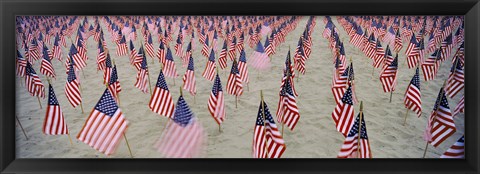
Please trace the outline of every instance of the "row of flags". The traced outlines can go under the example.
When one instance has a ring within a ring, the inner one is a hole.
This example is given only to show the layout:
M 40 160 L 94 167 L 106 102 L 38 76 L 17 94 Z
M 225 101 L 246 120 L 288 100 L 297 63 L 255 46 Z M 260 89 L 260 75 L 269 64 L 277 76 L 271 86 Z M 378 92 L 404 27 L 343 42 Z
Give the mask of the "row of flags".
M 228 95 L 242 96 L 244 83 L 248 84 L 247 62 L 243 44 L 245 38 L 244 33 L 248 30 L 248 45 L 254 49 L 249 64 L 257 70 L 263 70 L 270 66 L 270 56 L 276 53 L 276 47 L 285 41 L 285 36 L 296 28 L 299 18 L 276 17 L 254 18 L 252 24 L 235 28 L 237 24 L 246 25 L 247 21 L 240 23 L 224 18 L 223 23 L 218 17 L 211 19 L 201 17 L 196 21 L 189 17 L 173 18 L 174 23 L 162 24 L 161 18 L 152 24 L 150 17 L 144 17 L 143 26 L 139 22 L 130 28 L 129 21 L 138 21 L 140 18 L 102 17 L 113 40 L 117 45 L 116 56 L 128 56 L 132 65 L 138 70 L 135 86 L 143 92 L 148 93 L 149 74 L 146 56 L 157 57 L 162 65 L 158 78 L 149 103 L 149 108 L 154 112 L 173 120 L 157 145 L 158 150 L 170 157 L 193 157 L 198 155 L 201 138 L 192 140 L 192 144 L 199 144 L 199 146 L 173 147 L 179 139 L 179 130 L 188 132 L 186 138 L 193 136 L 203 137 L 203 131 L 181 95 L 175 107 L 164 77 L 174 78 L 178 76 L 168 42 L 172 41 L 170 36 L 175 34 L 172 28 L 178 28 L 178 35 L 174 49 L 176 56 L 182 59 L 183 65 L 188 67 L 183 77 L 183 88 L 195 96 L 196 90 L 192 52 L 194 48 L 195 27 L 202 47 L 202 53 L 207 59 L 207 65 L 202 75 L 206 79 L 214 82 L 208 103 L 208 108 L 215 121 L 220 125 L 226 118 L 222 87 L 216 66 L 217 42 L 220 37 L 224 39 L 218 60 L 221 69 L 226 69 L 229 56 L 232 66 L 226 88 Z M 77 78 L 79 71 L 86 67 L 86 41 L 91 35 L 98 44 L 97 70 L 104 70 L 104 83 L 107 88 L 91 114 L 77 138 L 96 149 L 108 155 L 113 153 L 122 135 L 126 130 L 128 122 L 120 111 L 118 95 L 121 89 L 118 79 L 116 67 L 108 51 L 98 17 L 94 17 L 94 25 L 87 29 L 88 22 L 86 16 L 82 23 L 80 18 L 74 17 L 69 20 L 65 18 L 56 19 L 65 22 L 63 29 L 57 29 L 52 53 L 45 45 L 52 44 L 37 38 L 35 34 L 21 35 L 20 39 L 31 40 L 22 44 L 26 49 L 27 60 L 23 58 L 17 50 L 17 74 L 35 80 L 27 80 L 29 91 L 32 95 L 42 97 L 43 85 L 30 64 L 43 57 L 40 72 L 48 77 L 55 78 L 55 72 L 50 62 L 55 58 L 61 61 L 60 34 L 64 33 L 62 38 L 71 37 L 77 27 L 76 46 L 72 42 L 66 63 L 68 77 L 65 92 L 69 101 L 73 107 L 81 105 L 80 82 Z M 352 157 L 355 150 L 361 149 L 356 157 L 371 158 L 364 120 L 361 114 L 354 120 L 353 104 L 357 103 L 354 90 L 353 62 L 347 67 L 344 48 L 337 31 L 330 17 L 325 17 L 326 27 L 322 35 L 329 40 L 335 64 L 332 88 L 337 104 L 335 111 L 332 115 L 338 130 L 344 134 L 346 140 L 338 157 Z M 315 17 L 310 17 L 295 50 L 293 65 L 291 64 L 290 51 L 287 55 L 279 96 L 279 102 L 276 114 L 278 122 L 284 125 L 293 130 L 300 117 L 296 101 L 298 94 L 294 86 L 295 68 L 298 73 L 305 74 L 305 63 L 311 53 L 312 40 L 311 35 L 315 26 Z M 383 62 L 383 69 L 380 77 L 385 92 L 394 91 L 396 83 L 396 73 L 398 66 L 398 55 L 393 59 L 389 46 L 383 53 L 379 40 L 375 41 L 375 31 L 368 37 L 366 29 L 364 33 L 360 27 L 349 27 L 357 22 L 364 23 L 365 19 L 343 18 L 337 18 L 351 36 L 350 42 L 370 56 L 374 55 L 375 62 Z M 282 135 L 278 130 L 265 102 L 262 100 L 255 129 L 264 131 L 254 131 L 254 157 L 280 158 L 286 147 Z M 58 106 L 47 111 L 49 123 L 47 127 L 52 132 L 52 121 L 62 126 L 55 125 L 57 134 L 69 134 L 52 87 L 49 84 L 49 106 Z M 454 84 L 450 94 L 457 93 L 464 87 L 457 69 L 462 72 L 463 43 L 455 55 L 455 63 L 449 83 Z M 399 28 L 392 38 L 391 30 L 381 38 L 388 43 L 395 42 L 394 52 L 398 52 L 402 47 Z M 152 31 L 161 32 L 163 25 L 166 34 L 158 34 L 160 46 L 156 54 L 153 46 Z M 132 43 L 137 40 L 136 27 L 141 28 L 144 42 L 137 51 Z M 447 39 L 436 54 L 446 56 L 453 47 Z M 192 37 L 185 52 L 182 50 L 184 36 L 190 33 Z M 408 100 L 408 106 L 421 112 L 421 103 Z M 412 88 L 417 87 L 419 93 L 407 92 L 411 95 L 420 95 L 419 85 L 411 84 Z M 111 122 L 94 122 L 100 119 L 111 120 Z M 43 45 L 41 53 L 38 48 L 39 41 Z M 178 148 L 184 148 L 184 153 L 178 152 Z M 230 31 L 229 22 L 235 23 Z M 413 50 L 421 48 L 414 44 Z M 264 46 L 260 41 L 265 36 Z M 463 108 L 459 108 L 457 112 L 463 112 Z M 416 77 L 418 82 L 418 70 L 417 66 Z M 412 38 L 417 38 L 412 31 Z M 443 37 L 442 32 L 436 37 Z M 238 62 L 235 56 L 239 53 Z M 356 141 L 359 136 L 362 141 Z M 105 132 L 101 135 L 96 133 Z

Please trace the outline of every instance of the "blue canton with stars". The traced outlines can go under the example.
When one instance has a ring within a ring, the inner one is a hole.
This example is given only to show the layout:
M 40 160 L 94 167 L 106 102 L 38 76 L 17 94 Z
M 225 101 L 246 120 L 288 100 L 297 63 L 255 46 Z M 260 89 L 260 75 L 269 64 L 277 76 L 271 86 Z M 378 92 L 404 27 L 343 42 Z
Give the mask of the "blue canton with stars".
M 414 85 L 416 87 L 420 90 L 420 86 L 419 73 L 419 69 L 417 66 L 416 71 L 416 72 L 411 81 L 410 84 Z
M 257 116 L 256 125 L 260 126 L 264 126 L 263 112 L 265 115 L 265 120 L 266 120 L 271 124 L 275 124 L 274 120 L 271 114 L 267 105 L 264 101 L 261 101 L 260 104 Z M 262 102 L 263 102 L 265 110 L 262 109 Z
M 461 71 L 463 68 L 459 58 L 457 57 L 455 61 L 454 65 L 452 65 L 450 72 L 454 72 L 455 69 L 456 69 L 456 70 L 457 71 Z M 457 68 L 455 68 L 455 65 L 456 63 L 456 67 Z
M 214 62 L 215 62 L 215 54 L 213 49 L 212 48 L 209 56 L 209 61 Z
M 222 87 L 219 75 L 217 73 L 215 80 L 212 90 L 212 93 L 216 96 L 217 96 L 219 91 L 222 91 Z
M 222 48 L 223 50 L 227 50 L 227 41 L 225 40 Z
M 36 73 L 31 64 L 27 61 L 26 70 L 26 74 L 32 76 L 32 75 L 36 74 Z
M 95 110 L 96 110 L 109 116 L 113 116 L 116 111 L 119 108 L 114 100 L 114 99 L 107 88 L 102 96 L 97 104 L 96 103 Z
M 170 48 L 167 48 L 166 60 L 173 61 L 174 61 L 173 58 L 172 53 Z
M 190 55 L 189 61 L 188 65 L 187 70 L 194 71 L 194 61 L 192 55 Z
M 69 55 L 72 56 L 78 53 L 78 52 L 74 45 L 72 43 L 70 50 Z
M 360 118 L 360 113 L 356 118 L 354 124 L 350 130 L 347 136 L 349 137 L 353 137 L 354 136 L 358 133 Z M 360 138 L 364 139 L 368 139 L 366 128 L 366 126 L 363 116 L 361 122 Z
M 342 102 L 345 104 L 353 105 L 352 96 L 351 86 L 349 86 L 346 91 L 343 97 L 342 98 Z
M 233 61 L 232 65 L 231 74 L 239 74 L 238 65 L 236 61 Z
M 463 135 L 457 142 L 464 143 L 465 142 L 464 137 Z
M 111 76 L 110 78 L 109 85 L 114 84 L 118 79 L 117 71 L 116 69 L 116 65 L 115 65 L 112 70 Z
M 70 83 L 71 82 L 75 80 L 76 78 L 76 76 L 74 70 L 73 64 L 68 65 L 70 66 L 68 73 L 67 81 Z
M 244 54 L 246 54 L 243 48 L 240 53 L 239 61 L 242 62 L 246 63 L 246 55 Z
M 173 121 L 177 124 L 184 127 L 191 123 L 192 119 L 194 115 L 192 111 L 190 109 L 188 105 L 184 99 L 183 96 L 180 96 L 177 102 L 174 114 Z
M 112 64 L 110 54 L 107 54 L 105 63 L 107 68 L 112 68 Z
M 291 85 L 290 78 L 286 78 L 285 80 L 285 84 L 283 86 L 281 93 L 282 96 L 287 96 L 287 94 L 292 97 L 294 97 L 294 96 Z
M 353 66 L 353 62 L 352 62 L 349 69 L 349 78 L 348 79 L 349 81 L 354 80 L 354 73 Z
M 445 96 L 445 92 L 443 86 L 440 90 L 439 95 L 437 97 L 437 101 L 436 99 L 435 105 L 433 110 L 436 111 L 438 106 L 439 104 L 441 108 L 448 109 L 448 110 L 450 109 L 449 106 L 446 95 Z M 441 98 L 441 102 L 440 100 Z
M 190 41 L 187 47 L 186 52 L 191 52 L 192 50 L 192 44 Z
M 168 89 L 164 76 L 162 71 L 160 71 L 157 81 L 156 86 L 157 87 L 161 88 L 168 91 Z
M 134 47 L 132 40 L 130 40 L 129 47 L 131 51 L 132 49 L 133 51 Z
M 258 42 L 255 50 L 256 52 L 265 53 L 264 47 L 263 46 L 259 40 Z
M 48 53 L 48 49 L 44 44 L 43 51 L 43 59 L 49 62 L 50 62 L 50 59 Z
M 58 105 L 59 107 L 59 103 L 54 92 L 54 90 L 51 84 L 49 84 L 49 92 L 48 103 L 49 101 L 48 105 Z

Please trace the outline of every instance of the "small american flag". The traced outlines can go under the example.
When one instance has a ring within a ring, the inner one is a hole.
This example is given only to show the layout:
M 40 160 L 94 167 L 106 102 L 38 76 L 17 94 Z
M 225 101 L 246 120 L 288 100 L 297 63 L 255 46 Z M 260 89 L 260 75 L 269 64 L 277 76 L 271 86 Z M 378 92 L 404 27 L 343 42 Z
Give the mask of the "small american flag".
M 295 69 L 297 69 L 300 73 L 305 74 L 305 62 L 307 58 L 306 57 L 303 46 L 302 47 L 303 40 L 301 37 L 300 39 L 297 46 L 294 57 L 294 63 Z
M 105 67 L 106 55 L 105 51 L 101 42 L 98 42 L 98 47 L 97 64 L 97 71 L 100 70 L 105 70 Z
M 424 61 L 421 66 L 425 81 L 429 81 L 434 79 L 438 71 L 440 64 L 441 61 L 439 60 L 441 59 L 440 54 L 440 49 L 437 49 L 433 54 L 429 56 L 429 58 Z
M 349 86 L 346 91 L 340 103 L 338 104 L 337 105 L 335 109 L 332 113 L 332 117 L 336 125 L 336 127 L 337 131 L 341 132 L 344 136 L 347 136 L 349 132 L 349 128 L 351 128 L 353 124 L 354 120 L 354 112 L 352 96 L 352 91 L 351 86 Z
M 51 60 L 48 54 L 49 51 L 48 50 L 46 46 L 44 44 L 43 53 L 43 58 L 41 63 L 40 72 L 45 75 L 52 78 L 55 78 L 55 72 L 51 62 Z
M 381 81 L 384 92 L 390 92 L 394 91 L 397 83 L 397 78 L 398 60 L 398 53 L 397 55 L 393 61 L 394 62 L 392 62 L 384 68 L 380 76 L 380 81 Z
M 208 50 L 210 49 L 208 37 L 207 37 L 204 43 L 203 47 L 201 51 L 202 55 L 206 56 L 204 57 L 209 57 Z
M 182 48 L 183 46 L 181 38 L 181 33 L 179 33 L 179 34 L 176 41 L 176 45 L 174 47 L 176 57 L 177 56 L 181 57 L 183 55 Z
M 259 70 L 264 70 L 269 68 L 270 66 L 270 60 L 264 49 L 264 48 L 260 41 L 258 41 L 255 49 L 251 57 L 250 61 L 250 65 L 256 69 Z
M 85 45 L 85 43 L 81 37 L 80 38 L 77 43 L 77 49 L 80 56 L 84 61 L 87 61 L 88 60 L 87 53 L 87 49 Z
M 147 39 L 145 43 L 145 49 L 149 56 L 153 58 L 155 55 L 155 53 L 153 45 L 152 38 L 150 33 L 148 33 L 148 35 Z
M 32 96 L 36 96 L 44 98 L 45 96 L 45 89 L 43 84 L 30 63 L 30 62 L 27 61 L 26 68 L 26 74 L 25 78 L 26 84 L 25 82 L 28 91 Z
M 366 126 L 363 116 L 363 113 L 360 113 L 357 117 L 346 138 L 337 157 L 340 158 L 371 158 L 370 144 L 369 144 Z M 360 122 L 360 114 L 362 114 L 362 118 Z M 361 128 L 358 127 L 360 126 Z
M 184 81 L 183 88 L 188 91 L 193 95 L 195 96 L 196 94 L 196 81 L 194 73 L 194 63 L 193 56 L 192 58 L 190 54 L 190 56 L 187 69 L 183 77 L 183 83 Z
M 29 55 L 28 58 L 30 58 L 29 62 L 34 62 L 32 61 L 36 60 L 40 59 L 40 53 L 37 47 L 38 47 L 38 44 L 36 39 L 33 39 L 30 46 L 28 50 Z
M 441 53 L 442 61 L 444 61 L 448 58 L 450 57 L 453 46 L 452 39 L 452 34 L 449 34 L 442 43 L 441 46 Z
M 58 42 L 59 42 L 59 39 L 58 32 L 55 37 L 53 49 L 52 47 L 53 52 L 52 50 L 52 52 L 53 58 L 57 58 L 60 61 L 62 61 L 62 50 Z
M 236 60 L 234 60 L 232 64 L 232 66 L 230 74 L 228 78 L 227 85 L 227 92 L 232 95 L 237 96 L 239 96 L 243 94 L 243 87 L 242 83 L 241 78 L 238 67 L 238 64 Z
M 396 33 L 395 38 L 394 48 L 394 52 L 400 52 L 400 51 L 403 47 L 402 38 L 400 36 L 400 32 L 399 29 Z
M 446 93 L 448 96 L 448 97 L 452 98 L 461 91 L 464 87 L 464 72 L 463 67 L 460 61 L 460 59 L 457 59 L 456 63 L 452 66 L 451 71 L 451 72 L 447 81 Z
M 465 151 L 464 142 L 465 144 L 464 136 L 463 136 L 452 145 L 444 154 L 439 157 L 442 158 L 465 158 L 464 151 Z
M 78 70 L 80 70 L 86 67 L 86 63 L 84 59 L 81 56 L 78 51 L 76 47 L 72 44 L 70 50 L 69 55 L 73 60 L 75 62 L 75 66 L 76 66 Z M 68 58 L 67 60 L 69 60 Z
M 343 73 L 337 75 L 336 72 L 334 75 L 332 85 L 332 92 L 334 96 L 334 98 L 337 104 L 340 104 L 344 95 L 345 91 L 347 87 L 348 77 L 349 77 L 350 67 L 347 67 L 343 72 Z
M 456 130 L 454 122 L 452 115 L 445 93 L 443 86 L 439 92 L 435 105 L 431 114 L 427 128 L 425 132 L 427 142 L 436 147 L 449 137 L 454 134 Z
M 128 122 L 125 118 L 121 110 L 110 93 L 108 89 L 106 89 L 103 94 L 86 121 L 83 127 L 77 136 L 77 139 L 87 144 L 93 148 L 107 155 L 110 155 L 114 153 L 121 137 L 125 132 L 128 126 Z
M 50 83 L 49 85 L 49 89 L 48 104 L 44 121 L 43 126 L 43 133 L 49 135 L 56 135 L 69 134 L 68 128 L 62 111 L 53 89 L 53 88 Z
M 376 40 L 374 34 L 372 33 L 369 38 L 367 45 L 364 47 L 367 49 L 366 52 L 366 56 L 372 59 L 375 57 L 376 51 Z
M 110 81 L 111 77 L 112 70 L 112 66 L 113 68 L 110 56 L 110 54 L 107 54 L 105 63 L 105 67 L 103 77 L 103 81 L 104 79 L 103 83 L 106 84 Z
M 116 66 L 115 64 L 112 70 L 111 69 L 111 74 L 110 78 L 108 82 L 108 88 L 110 91 L 112 95 L 116 100 L 118 103 L 119 99 L 119 95 L 118 95 L 121 91 L 120 81 L 118 79 L 117 71 Z
M 240 73 L 240 77 L 242 81 L 243 82 L 248 84 L 249 82 L 248 69 L 247 65 L 246 54 L 244 50 L 242 48 L 241 50 L 238 65 L 239 69 L 238 67 Z
M 227 44 L 225 39 L 224 42 L 224 43 L 221 51 L 219 55 L 219 64 L 221 69 L 225 69 L 227 66 Z
M 239 52 L 244 49 L 244 32 L 242 31 L 238 41 L 236 45 L 236 50 Z
M 224 120 L 226 116 L 225 111 L 224 97 L 221 83 L 219 75 L 217 73 L 208 102 L 208 109 L 215 121 L 220 125 Z
M 170 48 L 167 48 L 167 50 L 163 72 L 164 73 L 166 77 L 175 78 L 178 76 L 179 76 L 176 71 L 176 68 L 175 63 L 173 59 L 172 53 Z
M 293 131 L 300 118 L 300 116 L 296 102 L 295 96 L 291 85 L 291 80 L 289 72 L 287 70 L 287 76 L 284 83 L 282 85 L 282 91 L 281 89 L 277 113 L 277 120 L 278 122 L 286 125 Z
M 157 52 L 157 57 L 162 64 L 165 65 L 166 53 L 165 46 L 163 41 L 160 41 L 159 50 Z
M 148 76 L 149 72 L 148 71 L 147 62 L 145 54 L 143 54 L 142 62 L 140 64 L 140 68 L 138 72 L 137 73 L 136 82 L 134 86 L 141 90 L 144 93 L 148 93 Z M 139 49 L 143 50 L 143 46 Z
M 421 96 L 420 83 L 419 72 L 419 68 L 416 68 L 416 70 L 415 74 L 411 80 L 409 85 L 406 90 L 404 100 L 405 108 L 409 109 L 416 112 L 418 117 L 420 117 L 422 112 L 421 113 L 422 109 L 421 103 L 422 105 Z
M 457 115 L 459 113 L 464 113 L 464 97 L 463 95 L 461 99 L 454 110 L 453 116 Z
M 26 73 L 27 60 L 26 61 L 17 49 L 17 53 L 16 70 L 16 74 L 21 77 L 25 77 Z
M 160 71 L 154 91 L 149 103 L 149 108 L 154 112 L 160 115 L 162 115 L 168 118 L 172 118 L 174 109 L 174 105 L 172 97 L 167 85 L 163 74 L 162 71 Z
M 228 55 L 230 59 L 230 60 L 234 61 L 232 60 L 236 59 L 236 37 L 233 37 L 233 39 L 230 44 L 229 47 L 228 51 Z
M 386 34 L 383 38 L 383 42 L 388 44 L 392 46 L 394 46 L 391 44 L 395 42 L 395 40 L 396 34 L 392 26 L 390 26 L 387 33 Z
M 117 42 L 117 48 L 116 52 L 117 56 L 123 56 L 127 55 L 128 51 L 128 48 L 126 42 L 125 36 L 122 36 L 119 42 Z
M 215 54 L 213 49 L 211 49 L 211 52 L 208 60 L 207 63 L 206 67 L 203 73 L 202 74 L 203 77 L 210 81 L 213 81 L 214 79 L 216 66 L 215 62 L 215 58 L 214 54 Z
M 254 132 L 252 148 L 253 158 L 280 158 L 286 149 L 285 141 L 284 141 L 282 136 L 278 129 L 266 103 L 263 101 L 261 101 L 254 129 Z
M 385 51 L 382 46 L 379 40 L 377 40 L 376 49 L 376 53 L 374 58 L 373 65 L 375 68 L 379 68 L 380 66 L 383 62 L 384 61 L 382 61 L 385 55 Z
M 191 158 L 200 156 L 203 150 L 205 139 L 206 134 L 204 132 L 203 127 L 197 119 L 182 96 L 180 96 L 177 102 L 173 118 L 173 122 L 169 122 L 165 131 L 157 142 L 155 146 L 159 152 L 163 153 L 165 157 L 172 158 Z
M 82 101 L 82 99 L 79 88 L 80 84 L 75 74 L 75 70 L 73 66 L 74 66 L 74 62 L 73 59 L 69 66 L 68 75 L 66 84 L 65 89 L 65 93 L 69 102 L 74 108 L 79 105 Z
M 264 46 L 265 46 L 265 51 L 267 55 L 268 57 L 269 55 L 269 57 L 275 53 L 275 51 L 272 46 L 271 42 L 270 44 L 270 40 L 267 35 L 267 38 L 266 38 Z

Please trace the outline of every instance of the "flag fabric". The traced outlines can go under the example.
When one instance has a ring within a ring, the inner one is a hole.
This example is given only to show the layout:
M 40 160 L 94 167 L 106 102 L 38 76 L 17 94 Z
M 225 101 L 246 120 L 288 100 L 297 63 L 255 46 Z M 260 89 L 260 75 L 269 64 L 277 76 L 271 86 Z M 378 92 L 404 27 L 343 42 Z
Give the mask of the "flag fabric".
M 451 71 L 451 72 L 447 81 L 446 93 L 448 96 L 448 97 L 452 98 L 458 94 L 464 87 L 464 72 L 463 67 L 460 61 L 460 59 L 457 59 L 456 63 L 452 66 Z
M 384 92 L 390 92 L 394 91 L 397 83 L 397 78 L 398 60 L 398 53 L 397 55 L 393 61 L 394 62 L 392 62 L 384 68 L 380 76 L 380 79 Z
M 67 98 L 70 103 L 74 108 L 79 105 L 82 101 L 82 99 L 81 94 L 79 89 L 80 87 L 80 83 L 77 78 L 75 72 L 74 65 L 74 61 L 72 61 L 69 66 L 68 75 L 66 84 L 65 89 L 65 93 Z
M 147 39 L 145 43 L 145 50 L 152 59 L 155 55 L 155 53 L 153 45 L 152 38 L 150 33 L 148 33 L 148 35 Z
M 148 71 L 147 62 L 145 54 L 142 54 L 143 58 L 141 63 L 140 65 L 140 69 L 137 73 L 136 82 L 134 86 L 141 90 L 144 93 L 148 93 L 148 76 L 149 72 Z M 142 48 L 141 46 L 141 50 L 143 50 Z
M 340 158 L 370 158 L 372 157 L 370 149 L 370 146 L 367 133 L 366 126 L 363 116 L 365 116 L 361 112 L 356 118 L 354 123 L 349 132 L 345 140 L 337 157 Z M 361 121 L 360 118 L 361 114 L 362 116 Z
M 411 80 L 409 85 L 406 90 L 404 100 L 405 108 L 409 109 L 413 111 L 417 114 L 418 117 L 420 117 L 422 112 L 422 108 L 420 84 L 419 72 L 419 68 L 416 68 L 416 70 L 415 74 Z
M 425 138 L 428 143 L 436 147 L 449 137 L 454 134 L 456 130 L 454 122 L 450 108 L 445 93 L 443 86 L 439 92 L 435 105 L 431 114 L 429 120 L 425 134 Z
M 110 155 L 114 153 L 117 147 L 121 137 L 125 132 L 128 126 L 128 122 L 125 117 L 121 110 L 110 93 L 108 89 L 106 89 L 86 121 L 83 127 L 77 136 L 77 139 L 87 144 L 93 148 L 107 155 Z
M 403 47 L 402 38 L 400 36 L 400 31 L 397 31 L 395 37 L 394 48 L 394 52 L 400 52 L 400 51 Z
M 197 119 L 182 96 L 180 96 L 177 102 L 173 118 L 173 122 L 169 122 L 164 132 L 161 137 L 157 142 L 155 146 L 157 150 L 163 154 L 168 158 L 188 158 L 199 157 L 204 149 L 203 150 L 204 140 L 206 135 L 204 132 L 203 127 Z
M 221 52 L 220 50 L 219 58 L 218 61 L 219 59 L 219 64 L 221 69 L 225 69 L 227 66 L 227 44 L 225 39 L 224 42 Z
M 244 50 L 245 49 L 241 49 L 238 65 L 239 73 L 240 73 L 240 77 L 241 81 L 248 84 L 249 82 L 248 70 L 247 65 L 246 54 Z
M 57 58 L 60 61 L 62 61 L 62 50 L 58 42 L 59 42 L 59 39 L 58 32 L 55 37 L 54 44 L 53 49 L 52 47 L 52 52 L 53 58 Z
M 347 84 L 350 71 L 350 67 L 347 67 L 343 72 L 343 73 L 338 75 L 334 74 L 332 88 L 332 93 L 333 93 L 336 104 L 340 104 L 345 93 L 345 91 L 348 85 Z
M 211 49 L 211 52 L 208 60 L 207 63 L 206 67 L 203 73 L 202 74 L 203 77 L 210 81 L 213 81 L 215 76 L 215 68 L 216 70 L 215 58 L 214 54 L 215 54 L 213 49 Z
M 455 116 L 459 113 L 464 113 L 464 97 L 463 95 L 460 101 L 459 101 L 455 109 L 454 110 L 453 116 Z
M 103 77 L 103 83 L 106 84 L 109 82 L 111 78 L 112 68 L 113 67 L 112 64 L 110 56 L 110 54 L 107 54 L 105 62 L 105 67 Z
M 167 51 L 165 59 L 165 63 L 163 69 L 163 73 L 164 73 L 166 77 L 175 78 L 178 76 L 179 76 L 176 71 L 176 68 L 175 63 L 173 59 L 172 53 L 170 49 L 171 48 L 167 48 Z
M 26 73 L 27 59 L 26 61 L 17 49 L 17 53 L 16 70 L 16 74 L 21 77 L 25 77 Z
M 181 34 L 180 32 L 179 34 L 176 41 L 176 45 L 174 46 L 175 54 L 176 56 L 181 57 L 183 54 L 182 49 L 183 43 L 182 45 Z
M 209 45 L 208 36 L 205 40 L 203 47 L 201 51 L 202 55 L 206 56 L 204 57 L 209 57 L 208 50 L 210 49 L 210 45 L 209 47 L 208 43 Z M 212 49 L 213 51 L 213 48 Z
M 352 96 L 352 91 L 351 86 L 349 86 L 346 91 L 341 101 L 336 107 L 332 114 L 332 117 L 336 125 L 336 127 L 337 131 L 341 132 L 344 136 L 347 136 L 349 132 L 349 128 L 351 128 L 354 123 L 354 112 Z
M 62 111 L 58 101 L 55 94 L 54 90 L 51 84 L 49 84 L 49 88 L 48 105 L 46 111 L 46 113 L 43 125 L 43 133 L 47 135 L 58 135 L 69 134 L 69 131 Z
M 183 77 L 183 89 L 187 90 L 188 91 L 194 96 L 196 95 L 196 81 L 194 73 L 194 63 L 193 56 L 192 58 L 190 54 L 190 56 L 187 69 Z
M 72 44 L 70 50 L 69 55 L 73 60 L 76 63 L 74 64 L 77 69 L 80 70 L 86 67 L 86 63 L 84 59 L 81 56 L 78 51 L 76 47 Z M 70 59 L 66 59 L 69 60 L 70 62 Z
M 444 61 L 448 58 L 450 57 L 453 46 L 452 39 L 452 34 L 449 34 L 441 44 L 441 53 L 442 61 Z
M 97 64 L 97 71 L 100 70 L 105 70 L 105 67 L 106 55 L 105 51 L 101 42 L 98 43 L 98 47 Z
M 423 62 L 421 66 L 425 81 L 429 81 L 434 79 L 438 71 L 440 64 L 440 58 L 441 60 L 440 53 L 440 49 L 438 49 L 432 54 Z
M 45 89 L 43 84 L 30 63 L 30 62 L 27 61 L 26 67 L 25 69 L 26 73 L 25 80 L 25 84 L 29 93 L 33 96 L 36 96 L 44 98 L 45 96 Z
M 283 137 L 279 131 L 271 114 L 267 105 L 265 101 L 261 101 L 254 129 L 254 133 L 252 147 L 252 154 L 254 158 L 280 158 L 286 149 L 285 140 L 284 142 Z
M 163 74 L 162 71 L 160 71 L 155 88 L 151 97 L 149 104 L 149 108 L 154 112 L 160 115 L 162 115 L 168 118 L 172 118 L 172 117 L 174 113 L 174 103 Z
M 233 61 L 236 57 L 236 37 L 233 37 L 233 39 L 230 44 L 229 47 L 228 51 L 228 55 L 230 59 L 231 60 Z
M 439 157 L 441 158 L 465 158 L 464 152 L 465 140 L 463 135 L 459 140 L 452 145 L 444 154 Z
M 119 103 L 119 94 L 121 91 L 120 81 L 118 79 L 117 71 L 116 66 L 115 64 L 111 71 L 110 79 L 108 81 L 108 88 L 113 96 L 117 103 Z
M 296 103 L 296 99 L 292 89 L 291 83 L 291 80 L 289 72 L 287 70 L 287 78 L 286 78 L 281 90 L 277 112 L 277 121 L 280 123 L 287 125 L 289 129 L 293 131 L 300 118 L 300 116 L 298 108 Z
M 227 85 L 227 92 L 232 95 L 237 96 L 239 96 L 243 94 L 243 87 L 242 83 L 241 78 L 238 67 L 238 64 L 236 60 L 234 60 L 232 64 L 232 66 L 230 74 L 228 78 Z
M 48 50 L 46 46 L 44 44 L 43 51 L 43 58 L 41 63 L 40 72 L 45 75 L 52 78 L 55 78 L 55 72 L 51 62 L 51 60 L 48 54 Z
M 300 39 L 297 46 L 294 57 L 294 63 L 295 69 L 297 69 L 300 73 L 305 74 L 305 65 L 306 57 L 302 44 L 303 42 L 301 37 Z
M 159 50 L 157 52 L 157 57 L 162 64 L 165 65 L 166 53 L 165 46 L 163 41 L 160 41 Z
M 143 60 L 143 58 L 145 55 L 146 54 L 144 50 L 143 46 L 141 46 L 138 51 L 133 60 L 133 64 L 137 71 L 140 71 L 141 69 L 142 64 Z
M 259 42 L 258 40 L 257 45 L 251 57 L 250 61 L 250 65 L 256 69 L 259 70 L 264 70 L 269 68 L 270 66 L 270 60 L 265 52 L 264 48 L 260 41 Z
M 117 43 L 116 41 L 117 47 L 117 48 L 116 52 L 117 56 L 123 56 L 127 55 L 128 51 L 128 48 L 126 42 L 125 36 L 122 36 L 120 40 Z
M 226 116 L 225 111 L 224 96 L 220 79 L 219 75 L 217 73 L 208 102 L 208 109 L 211 115 L 214 119 L 219 125 L 223 122 Z

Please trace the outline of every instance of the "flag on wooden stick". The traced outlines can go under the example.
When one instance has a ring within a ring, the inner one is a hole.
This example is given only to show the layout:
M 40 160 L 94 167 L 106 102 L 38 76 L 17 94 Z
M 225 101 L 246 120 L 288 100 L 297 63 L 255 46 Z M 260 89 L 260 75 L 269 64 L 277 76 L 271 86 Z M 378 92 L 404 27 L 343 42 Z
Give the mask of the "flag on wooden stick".
M 49 84 L 49 89 L 48 104 L 46 113 L 43 125 L 43 133 L 49 135 L 58 135 L 69 134 L 69 131 L 64 117 L 63 112 L 60 107 L 59 103 L 57 99 L 53 88 L 51 84 Z

